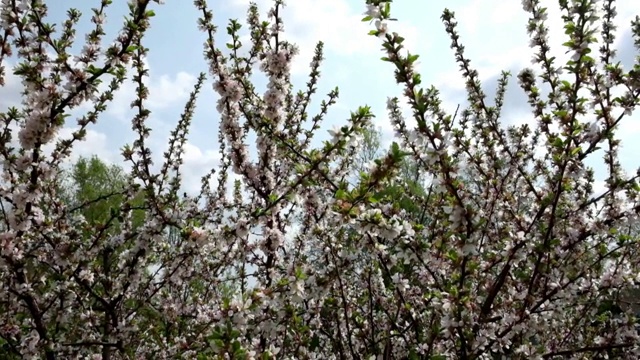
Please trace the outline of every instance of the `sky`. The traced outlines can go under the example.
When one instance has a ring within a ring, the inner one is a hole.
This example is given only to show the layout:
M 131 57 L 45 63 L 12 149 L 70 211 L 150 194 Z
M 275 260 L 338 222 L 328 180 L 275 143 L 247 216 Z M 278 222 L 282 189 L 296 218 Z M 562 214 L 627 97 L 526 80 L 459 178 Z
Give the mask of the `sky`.
M 522 9 L 519 1 L 471 0 L 426 1 L 422 0 L 397 0 L 392 3 L 392 16 L 399 20 L 389 23 L 389 28 L 406 38 L 405 46 L 412 52 L 420 55 L 418 70 L 422 75 L 424 86 L 434 85 L 441 91 L 444 108 L 453 114 L 458 104 L 464 105 L 466 97 L 462 78 L 455 63 L 448 36 L 440 19 L 445 6 L 455 12 L 460 36 L 472 65 L 479 71 L 485 91 L 491 100 L 501 70 L 510 70 L 513 75 L 507 93 L 503 113 L 505 123 L 519 123 L 529 121 L 529 107 L 524 93 L 517 84 L 516 75 L 522 68 L 532 66 L 526 26 L 528 15 Z M 385 110 L 387 96 L 401 96 L 401 87 L 395 84 L 392 65 L 381 61 L 381 40 L 366 34 L 374 25 L 362 22 L 365 0 L 289 0 L 284 10 L 285 38 L 299 45 L 300 54 L 293 64 L 293 81 L 298 89 L 303 88 L 307 79 L 308 67 L 316 42 L 325 42 L 325 60 L 321 68 L 322 74 L 312 113 L 316 113 L 318 104 L 331 89 L 338 85 L 340 92 L 339 101 L 329 112 L 323 128 L 328 130 L 334 125 L 345 124 L 350 112 L 363 105 L 370 105 L 386 142 L 391 140 L 393 132 Z M 146 46 L 151 49 L 147 61 L 150 69 L 148 106 L 152 111 L 150 125 L 153 130 L 150 145 L 156 160 L 160 162 L 170 131 L 174 128 L 200 71 L 207 72 L 207 65 L 202 56 L 205 35 L 196 29 L 196 20 L 199 14 L 190 0 L 167 0 L 165 5 L 152 4 L 156 14 L 147 35 Z M 184 166 L 185 188 L 189 193 L 198 191 L 201 176 L 218 163 L 217 129 L 219 116 L 214 108 L 217 98 L 208 80 L 199 99 L 188 142 Z M 122 164 L 119 148 L 133 140 L 134 134 L 130 127 L 131 113 L 129 106 L 135 87 L 128 81 L 95 126 L 90 129 L 87 140 L 75 148 L 74 157 L 96 154 L 105 161 Z M 618 57 L 627 71 L 635 63 L 638 52 L 633 46 L 629 22 L 639 11 L 633 9 L 634 0 L 622 0 L 618 2 Z M 244 24 L 249 1 L 242 0 L 208 1 L 219 29 L 216 40 L 222 49 L 228 40 L 225 29 L 229 18 L 238 19 Z M 636 113 L 622 124 L 621 162 L 628 171 L 635 171 L 639 163 L 635 155 L 640 153 L 640 113 Z M 90 25 L 90 8 L 99 5 L 100 0 L 67 0 L 63 2 L 49 1 L 50 13 L 49 22 L 61 23 L 67 8 L 74 7 L 84 14 L 78 31 L 77 42 L 81 44 Z M 564 57 L 561 45 L 565 40 L 556 1 L 543 1 L 548 6 L 552 45 L 559 57 Z M 112 39 L 127 11 L 125 0 L 116 0 L 107 13 L 107 39 Z M 9 77 L 7 85 L 0 89 L 0 111 L 19 102 L 20 84 L 16 78 Z M 263 16 L 271 4 L 271 0 L 258 0 Z M 59 136 L 68 136 L 75 124 L 69 122 Z M 263 89 L 266 82 L 258 77 L 256 86 Z M 595 164 L 598 175 L 600 165 Z

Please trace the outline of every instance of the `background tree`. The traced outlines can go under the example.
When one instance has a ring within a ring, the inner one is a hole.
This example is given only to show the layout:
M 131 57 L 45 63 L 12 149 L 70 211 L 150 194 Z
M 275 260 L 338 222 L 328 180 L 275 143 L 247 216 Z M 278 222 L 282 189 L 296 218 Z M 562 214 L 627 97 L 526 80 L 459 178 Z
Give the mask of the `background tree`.
M 360 141 L 360 145 L 355 153 L 356 160 L 353 165 L 353 169 L 355 174 L 368 171 L 371 164 L 374 160 L 380 158 L 382 155 L 382 131 L 373 124 L 362 130 L 362 137 Z
M 385 201 L 396 206 L 409 214 L 416 223 L 424 225 L 428 222 L 428 215 L 422 210 L 426 208 L 423 205 L 427 200 L 429 188 L 428 180 L 424 175 L 420 173 L 420 168 L 417 162 L 409 156 L 403 156 L 398 165 L 398 170 L 396 176 L 380 190 L 376 192 L 374 197 L 380 201 Z M 363 130 L 361 142 L 361 146 L 356 153 L 356 161 L 354 164 L 354 174 L 367 174 L 371 166 L 380 161 L 385 153 L 382 147 L 382 132 L 378 129 L 372 126 Z M 392 152 L 391 148 L 386 152 Z M 394 147 L 393 143 L 390 147 Z
M 83 218 L 83 225 L 77 235 L 80 243 L 92 244 L 96 237 L 106 236 L 110 237 L 115 236 L 122 230 L 122 223 L 130 220 L 132 229 L 142 226 L 145 218 L 144 193 L 139 193 L 134 198 L 127 201 L 126 196 L 129 183 L 126 175 L 121 166 L 106 163 L 95 156 L 88 157 L 81 157 L 67 169 L 60 172 L 53 187 L 62 204 L 66 207 L 65 216 L 70 220 L 79 215 Z M 96 273 L 109 274 L 114 261 L 123 250 L 111 247 L 107 247 L 96 252 L 95 258 L 88 259 L 90 264 L 85 265 L 93 268 Z M 103 305 L 97 299 L 93 299 L 91 307 L 104 310 L 102 322 L 106 332 L 110 326 L 109 317 Z M 110 286 L 109 281 L 106 279 L 91 287 L 98 294 L 108 294 Z M 130 211 L 130 217 L 125 221 L 121 213 L 123 206 Z M 8 351 L 0 357 L 9 359 L 16 356 L 14 352 Z M 61 251 L 68 254 L 76 250 L 72 248 L 68 248 Z M 2 347 L 8 350 L 9 343 L 4 341 Z
M 107 164 L 94 154 L 90 157 L 80 157 L 73 165 L 68 173 L 68 178 L 64 180 L 69 186 L 64 188 L 62 195 L 68 202 L 73 211 L 78 211 L 87 221 L 91 232 L 105 226 L 106 222 L 113 222 L 117 225 L 112 227 L 108 226 L 109 230 L 115 232 L 119 231 L 122 218 L 116 214 L 125 203 L 125 190 L 128 185 L 127 176 L 122 167 L 114 164 Z M 142 225 L 145 216 L 143 207 L 144 199 L 144 194 L 140 193 L 131 201 L 132 211 L 132 221 L 134 229 Z

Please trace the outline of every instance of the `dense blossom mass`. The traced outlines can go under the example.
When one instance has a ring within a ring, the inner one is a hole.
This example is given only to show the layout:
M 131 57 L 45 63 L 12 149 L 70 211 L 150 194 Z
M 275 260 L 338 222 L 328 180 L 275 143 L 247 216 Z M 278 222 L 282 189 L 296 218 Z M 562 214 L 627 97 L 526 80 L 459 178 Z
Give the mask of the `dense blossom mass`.
M 404 38 L 393 30 L 390 1 L 366 0 L 363 17 L 382 46 L 383 60 L 392 64 L 404 97 L 388 99 L 386 107 L 397 136 L 387 152 L 357 163 L 370 141 L 373 114 L 367 105 L 356 110 L 324 140 L 323 118 L 339 96 L 337 88 L 326 95 L 315 115 L 309 110 L 323 59 L 323 43 L 317 43 L 306 88 L 294 90 L 289 70 L 299 48 L 284 39 L 283 0 L 275 0 L 264 21 L 253 3 L 246 14 L 250 42 L 241 46 L 241 23 L 233 19 L 227 26 L 230 42 L 221 46 L 214 39 L 213 14 L 204 0 L 195 0 L 209 74 L 201 73 L 172 134 L 159 171 L 153 171 L 149 119 L 145 37 L 161 1 L 129 0 L 129 13 L 115 39 L 107 39 L 104 26 L 112 0 L 103 0 L 90 16 L 92 28 L 76 55 L 70 51 L 77 43 L 74 29 L 83 15 L 73 8 L 58 27 L 47 22 L 47 4 L 42 0 L 2 0 L 0 7 L 0 85 L 10 71 L 22 81 L 22 103 L 1 110 L 0 326 L 0 359 L 569 359 L 640 358 L 640 338 L 633 290 L 640 280 L 638 174 L 626 174 L 617 158 L 621 143 L 615 133 L 640 104 L 640 55 L 630 70 L 621 66 L 614 51 L 616 9 L 614 0 L 558 0 L 565 32 L 566 63 L 551 55 L 547 10 L 538 0 L 522 0 L 531 47 L 535 52 L 531 67 L 517 73 L 517 82 L 527 96 L 534 121 L 508 126 L 500 118 L 510 73 L 502 73 L 492 105 L 487 100 L 476 71 L 464 53 L 453 12 L 445 9 L 441 17 L 466 86 L 468 106 L 452 114 L 445 110 L 435 87 L 423 87 L 415 66 L 418 57 L 404 49 Z M 104 112 L 128 76 L 136 85 L 131 126 L 136 138 L 121 154 L 132 167 L 112 194 L 93 193 L 97 185 L 81 181 L 88 171 L 103 171 L 99 163 L 79 164 L 74 175 L 82 196 L 70 196 L 63 183 L 65 162 Z M 182 194 L 181 166 L 196 100 L 203 86 L 211 86 L 218 95 L 220 165 L 203 178 L 199 195 Z M 606 164 L 606 190 L 594 193 L 595 171 L 584 162 L 602 155 Z M 76 120 L 77 129 L 66 139 L 59 132 L 84 103 L 91 109 Z M 267 90 L 258 90 L 249 79 L 258 71 L 267 77 Z M 640 53 L 640 18 L 629 24 L 636 48 Z M 407 119 L 400 108 L 406 102 L 412 110 L 412 119 Z

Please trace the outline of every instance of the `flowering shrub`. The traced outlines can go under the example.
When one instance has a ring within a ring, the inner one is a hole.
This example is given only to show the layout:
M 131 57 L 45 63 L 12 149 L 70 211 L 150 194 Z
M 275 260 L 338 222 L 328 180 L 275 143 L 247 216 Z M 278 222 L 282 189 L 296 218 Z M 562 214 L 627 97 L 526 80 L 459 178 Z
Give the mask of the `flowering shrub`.
M 182 155 L 197 96 L 208 78 L 201 74 L 172 135 L 159 172 L 152 172 L 148 120 L 144 37 L 154 14 L 150 0 L 130 1 L 130 13 L 114 43 L 103 48 L 103 26 L 110 0 L 103 0 L 90 19 L 95 26 L 78 55 L 69 54 L 80 13 L 71 9 L 58 37 L 46 21 L 47 7 L 41 0 L 2 0 L 0 62 L 13 55 L 20 60 L 12 69 L 24 86 L 22 105 L 2 112 L 2 226 L 0 230 L 0 344 L 3 358 L 86 359 L 271 359 L 443 359 L 640 357 L 640 341 L 631 307 L 621 305 L 620 297 L 639 279 L 638 237 L 632 232 L 638 222 L 638 175 L 625 175 L 619 163 L 616 129 L 637 106 L 640 95 L 640 64 L 625 72 L 613 57 L 615 1 L 560 1 L 572 59 L 562 65 L 549 54 L 546 11 L 536 0 L 523 0 L 523 7 L 531 16 L 527 26 L 538 69 L 523 69 L 517 77 L 529 100 L 536 123 L 506 127 L 499 118 L 509 74 L 502 75 L 494 105 L 490 107 L 460 42 L 453 13 L 445 9 L 442 18 L 466 83 L 469 105 L 458 117 L 445 113 L 435 88 L 422 88 L 420 75 L 413 71 L 417 56 L 404 51 L 402 36 L 391 31 L 390 2 L 367 0 L 365 21 L 371 21 L 384 50 L 384 61 L 391 62 L 417 125 L 411 128 L 400 111 L 400 99 L 389 99 L 387 106 L 398 140 L 351 185 L 349 181 L 360 142 L 373 117 L 369 107 L 360 107 L 317 148 L 311 146 L 327 110 L 338 98 L 338 89 L 330 92 L 317 115 L 310 116 L 307 109 L 320 74 L 323 44 L 317 44 L 306 90 L 294 91 L 288 70 L 298 48 L 282 39 L 282 0 L 276 0 L 265 22 L 252 4 L 247 15 L 251 44 L 242 56 L 238 21 L 228 23 L 230 55 L 224 57 L 215 42 L 212 15 L 204 0 L 193 1 L 201 14 L 198 25 L 208 38 L 203 47 L 213 88 L 219 95 L 221 166 L 204 178 L 199 196 L 180 196 Z M 59 194 L 60 167 L 112 99 L 131 67 L 137 88 L 131 125 L 138 138 L 121 153 L 132 166 L 121 200 L 102 221 L 88 221 Z M 608 171 L 606 192 L 594 195 L 594 172 L 584 161 L 603 148 Z M 402 191 L 401 167 L 408 158 L 425 182 L 425 191 Z M 94 108 L 77 120 L 79 128 L 69 139 L 56 137 L 72 109 L 89 101 Z M 248 79 L 256 69 L 268 76 L 268 89 L 261 95 Z M 257 157 L 250 158 L 247 134 L 256 135 Z M 632 23 L 636 46 L 640 46 L 640 19 Z M 399 204 L 398 198 L 415 200 L 412 212 Z M 230 170 L 240 177 L 228 195 Z M 134 227 L 133 212 L 145 214 Z M 429 217 L 417 216 L 416 205 Z M 55 143 L 51 153 L 43 147 Z

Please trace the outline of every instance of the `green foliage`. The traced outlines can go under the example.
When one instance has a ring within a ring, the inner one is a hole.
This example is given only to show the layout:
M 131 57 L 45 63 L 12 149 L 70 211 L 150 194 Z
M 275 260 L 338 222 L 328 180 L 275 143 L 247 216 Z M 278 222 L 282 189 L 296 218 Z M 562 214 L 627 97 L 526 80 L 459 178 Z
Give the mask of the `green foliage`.
M 414 222 L 420 224 L 424 224 L 426 217 L 423 204 L 425 204 L 427 196 L 427 192 L 418 171 L 418 167 L 414 160 L 408 156 L 408 153 L 402 150 L 398 143 L 394 142 L 390 145 L 388 152 L 395 163 L 399 163 L 400 173 L 393 177 L 394 181 L 372 195 L 368 200 L 370 202 L 393 202 L 396 207 L 404 210 L 409 213 Z M 382 134 L 380 130 L 371 127 L 364 129 L 360 152 L 356 155 L 359 160 L 357 163 L 359 172 L 366 172 L 366 168 L 365 164 L 372 162 L 381 163 Z M 337 199 L 351 200 L 346 198 L 345 190 L 340 189 L 336 195 Z
M 121 210 L 126 199 L 124 194 L 128 184 L 127 178 L 122 168 L 114 164 L 107 164 L 94 155 L 90 158 L 81 157 L 72 167 L 67 179 L 72 183 L 72 188 L 67 190 L 67 196 L 72 207 L 77 208 L 91 226 L 98 226 L 113 222 L 112 231 L 117 231 L 122 220 Z M 134 229 L 142 224 L 145 214 L 142 208 L 144 201 L 144 195 L 140 194 L 129 203 L 132 209 L 132 220 Z

